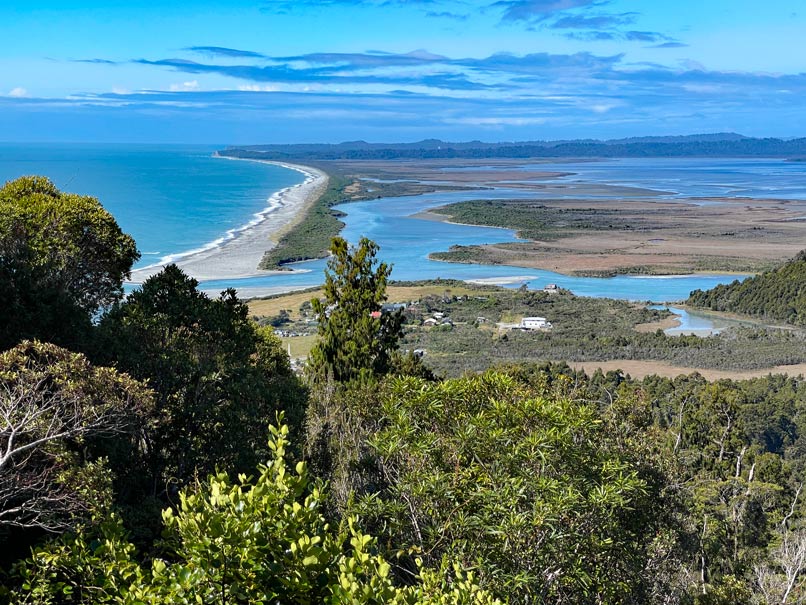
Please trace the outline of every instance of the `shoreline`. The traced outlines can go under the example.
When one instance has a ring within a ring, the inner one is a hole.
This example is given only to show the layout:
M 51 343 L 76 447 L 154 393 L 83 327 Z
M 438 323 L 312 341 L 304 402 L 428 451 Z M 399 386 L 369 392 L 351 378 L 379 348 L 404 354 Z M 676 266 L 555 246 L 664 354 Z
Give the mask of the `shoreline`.
M 168 255 L 156 263 L 133 270 L 127 284 L 138 285 L 170 264 L 175 264 L 191 277 L 200 281 L 228 279 L 238 279 L 290 273 L 289 271 L 263 270 L 257 268 L 266 251 L 276 246 L 280 236 L 300 219 L 304 213 L 324 193 L 329 177 L 325 172 L 309 166 L 275 161 L 244 158 L 232 158 L 215 154 L 216 158 L 237 161 L 250 161 L 269 164 L 297 171 L 306 176 L 304 181 L 273 193 L 268 197 L 266 207 L 254 215 L 251 221 L 237 228 L 229 230 L 224 236 L 200 248 Z

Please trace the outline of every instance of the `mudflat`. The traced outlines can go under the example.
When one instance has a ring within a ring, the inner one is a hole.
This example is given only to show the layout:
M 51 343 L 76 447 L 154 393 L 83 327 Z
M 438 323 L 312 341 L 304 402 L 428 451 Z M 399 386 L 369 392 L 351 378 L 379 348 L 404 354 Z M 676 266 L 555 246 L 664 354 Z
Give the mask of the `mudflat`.
M 642 274 L 657 275 L 720 272 L 752 273 L 768 269 L 800 252 L 806 240 L 806 201 L 733 197 L 676 197 L 665 191 L 613 184 L 584 182 L 583 174 L 579 179 L 565 179 L 570 173 L 539 169 L 541 164 L 557 163 L 536 159 L 439 160 L 377 161 L 329 161 L 328 168 L 355 179 L 356 187 L 371 188 L 373 183 L 388 182 L 461 189 L 478 188 L 478 201 L 493 198 L 486 190 L 503 188 L 536 193 L 533 198 L 494 201 L 497 207 L 484 218 L 467 219 L 467 214 L 456 214 L 452 205 L 415 215 L 420 219 L 505 227 L 517 230 L 527 241 L 520 243 L 493 243 L 481 246 L 465 247 L 433 255 L 432 259 L 487 264 L 502 264 L 547 270 L 568 275 L 601 276 L 620 274 Z M 524 229 L 526 223 L 540 224 L 540 229 Z
M 539 205 L 543 216 L 548 215 L 545 239 L 536 238 L 524 243 L 491 244 L 468 250 L 467 261 L 495 264 L 504 264 L 543 269 L 570 275 L 587 275 L 623 273 L 668 274 L 716 271 L 756 272 L 766 269 L 797 254 L 806 242 L 806 221 L 800 219 L 806 211 L 806 203 L 792 201 L 719 198 L 710 200 L 690 199 L 675 201 L 618 199 L 513 201 L 501 205 L 502 211 L 509 209 L 522 214 Z M 452 220 L 452 216 L 439 213 L 452 211 L 449 207 L 422 217 L 434 220 Z M 569 211 L 583 220 L 587 212 L 590 220 L 585 224 L 565 222 Z M 446 260 L 463 260 L 454 253 L 442 256 Z

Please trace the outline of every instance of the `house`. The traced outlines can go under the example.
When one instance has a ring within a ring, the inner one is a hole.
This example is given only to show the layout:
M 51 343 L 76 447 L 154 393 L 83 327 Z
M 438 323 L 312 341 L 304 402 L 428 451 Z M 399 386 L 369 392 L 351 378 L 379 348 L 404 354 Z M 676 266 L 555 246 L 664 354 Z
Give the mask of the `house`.
M 381 309 L 383 313 L 391 313 L 400 310 L 405 310 L 407 305 L 404 303 L 384 303 Z
M 550 294 L 557 294 L 559 293 L 559 289 L 557 285 L 558 284 L 548 284 L 543 288 L 543 292 Z
M 518 326 L 518 328 L 524 330 L 539 329 L 543 329 L 552 328 L 551 324 L 546 318 L 542 317 L 524 317 Z

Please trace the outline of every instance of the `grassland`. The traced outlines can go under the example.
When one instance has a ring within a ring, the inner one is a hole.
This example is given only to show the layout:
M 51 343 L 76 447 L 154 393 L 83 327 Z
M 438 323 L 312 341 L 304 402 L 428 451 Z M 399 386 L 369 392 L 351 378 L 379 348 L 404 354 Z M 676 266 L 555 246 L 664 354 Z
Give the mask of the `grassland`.
M 434 280 L 419 282 L 391 282 L 387 289 L 387 297 L 389 301 L 416 301 L 429 297 L 474 296 L 500 292 L 502 288 L 471 284 L 456 280 Z M 314 288 L 290 293 L 252 299 L 248 303 L 251 315 L 258 318 L 276 316 L 285 309 L 289 314 L 292 321 L 298 321 L 304 318 L 301 312 L 300 308 L 312 299 L 323 296 L 321 288 Z

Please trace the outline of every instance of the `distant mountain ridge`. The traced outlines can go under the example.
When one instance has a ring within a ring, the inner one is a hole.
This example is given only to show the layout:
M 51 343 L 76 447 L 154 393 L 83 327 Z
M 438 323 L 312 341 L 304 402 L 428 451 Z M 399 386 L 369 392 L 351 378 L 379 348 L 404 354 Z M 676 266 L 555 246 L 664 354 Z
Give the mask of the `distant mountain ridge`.
M 228 147 L 218 153 L 231 157 L 289 160 L 384 159 L 413 159 L 464 158 L 468 159 L 501 158 L 566 158 L 669 157 L 773 157 L 795 159 L 806 157 L 806 138 L 788 139 L 747 137 L 736 133 L 712 133 L 676 136 L 652 136 L 605 140 L 586 139 L 550 141 L 501 142 L 493 143 L 479 141 L 451 142 L 431 139 L 410 143 L 371 143 L 364 141 L 353 141 L 336 144 L 253 145 Z
M 694 306 L 707 308 L 717 311 L 723 311 L 754 316 L 769 320 L 783 321 L 795 325 L 806 325 L 806 251 L 802 251 L 798 256 L 775 269 L 760 274 L 742 281 L 737 280 L 729 284 L 724 284 L 707 291 L 697 290 L 692 292 L 687 302 Z

